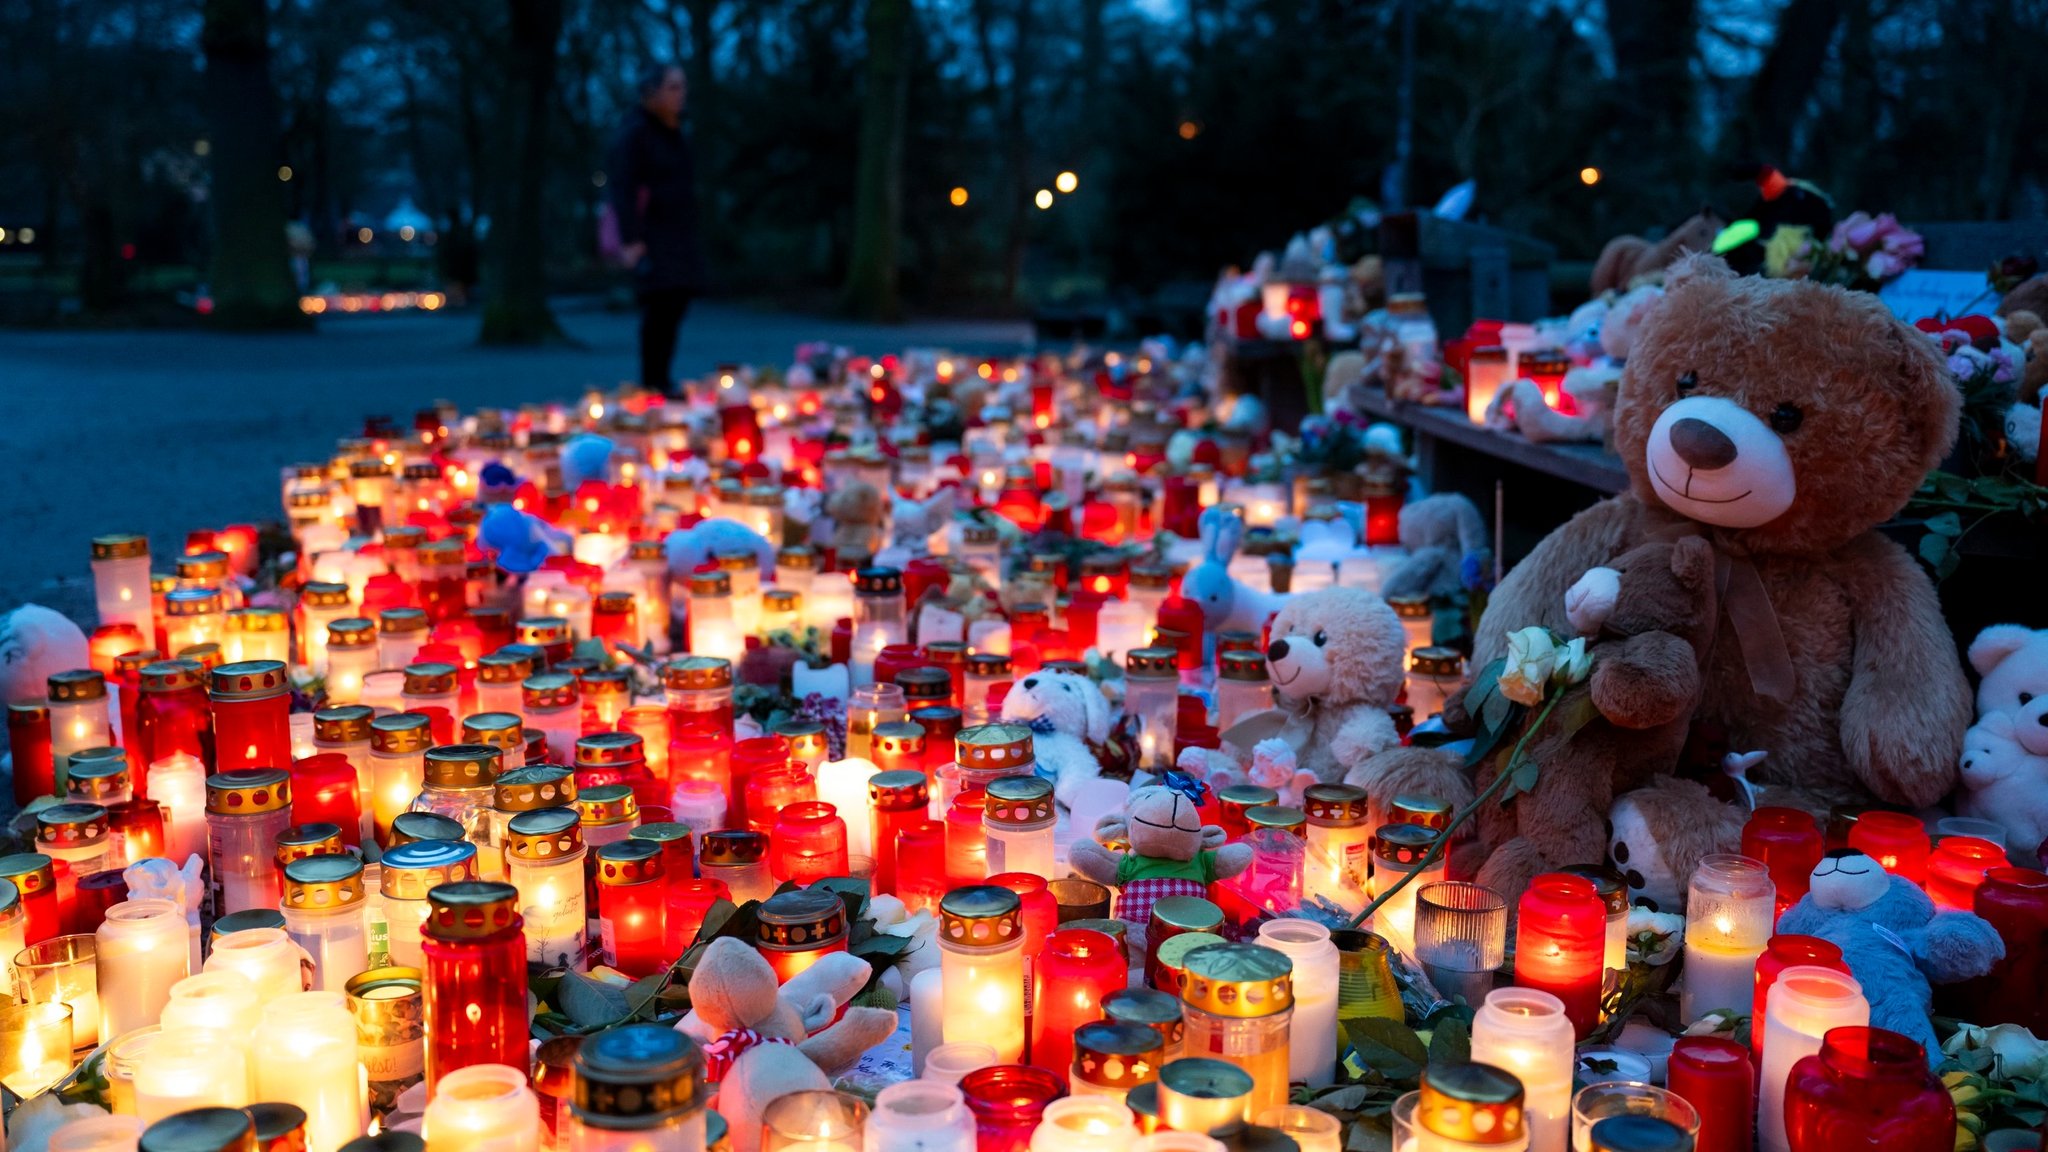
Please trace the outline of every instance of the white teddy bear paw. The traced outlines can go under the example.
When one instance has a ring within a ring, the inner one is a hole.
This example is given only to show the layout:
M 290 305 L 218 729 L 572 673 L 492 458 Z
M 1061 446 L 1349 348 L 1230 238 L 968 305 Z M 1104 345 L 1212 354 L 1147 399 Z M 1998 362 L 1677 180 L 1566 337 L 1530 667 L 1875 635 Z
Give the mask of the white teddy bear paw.
M 1606 567 L 1596 567 L 1589 570 L 1565 592 L 1565 603 L 1567 618 L 1575 632 L 1583 636 L 1590 636 L 1598 632 L 1617 604 L 1619 593 L 1619 571 Z

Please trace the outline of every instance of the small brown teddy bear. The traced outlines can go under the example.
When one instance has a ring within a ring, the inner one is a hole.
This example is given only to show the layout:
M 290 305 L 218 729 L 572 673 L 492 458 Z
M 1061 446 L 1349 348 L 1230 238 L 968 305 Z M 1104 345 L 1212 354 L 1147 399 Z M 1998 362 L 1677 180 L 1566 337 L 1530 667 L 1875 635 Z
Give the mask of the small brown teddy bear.
M 1127 950 L 1135 960 L 1146 953 L 1145 933 L 1153 903 L 1171 896 L 1207 897 L 1210 883 L 1235 876 L 1249 868 L 1253 852 L 1244 844 L 1227 844 L 1223 828 L 1200 822 L 1199 806 L 1206 786 L 1176 771 L 1168 774 L 1167 783 L 1132 789 L 1121 814 L 1104 817 L 1093 830 L 1093 840 L 1078 840 L 1071 849 L 1070 866 L 1084 877 L 1119 890 L 1115 916 L 1127 924 Z M 1128 844 L 1125 850 L 1110 849 L 1110 844 Z
M 832 546 L 841 567 L 850 562 L 864 563 L 874 555 L 880 544 L 885 507 L 882 495 L 873 485 L 854 479 L 829 494 L 823 503 L 823 514 L 831 521 L 832 531 L 827 541 L 813 540 L 813 545 Z
M 1590 281 L 1591 292 L 1596 296 L 1607 291 L 1626 292 L 1638 278 L 1660 273 L 1687 253 L 1708 253 L 1724 224 L 1711 209 L 1704 209 L 1658 241 L 1652 242 L 1635 235 L 1618 236 L 1607 242 L 1596 261 Z
M 2017 399 L 2024 404 L 2039 406 L 2043 385 L 2048 383 L 2048 327 L 2036 313 L 2022 310 L 2006 314 L 2005 337 L 2020 347 L 2024 356 L 2021 379 L 2017 391 Z

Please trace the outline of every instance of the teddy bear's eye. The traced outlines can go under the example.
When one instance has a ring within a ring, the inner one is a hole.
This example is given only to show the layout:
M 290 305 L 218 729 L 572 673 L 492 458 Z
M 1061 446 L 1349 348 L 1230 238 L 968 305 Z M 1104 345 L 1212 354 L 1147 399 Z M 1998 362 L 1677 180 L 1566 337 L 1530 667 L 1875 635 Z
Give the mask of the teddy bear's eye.
M 1783 435 L 1796 432 L 1803 422 L 1804 414 L 1800 407 L 1787 403 L 1781 403 L 1773 412 L 1770 418 L 1772 428 Z
M 1325 645 L 1327 640 L 1327 636 L 1326 631 L 1319 629 L 1312 638 L 1313 642 L 1316 646 L 1321 647 Z
M 1676 384 L 1676 391 L 1679 396 L 1683 397 L 1688 395 L 1698 387 L 1698 378 L 1696 372 L 1687 372 L 1678 377 Z
M 2027 692 L 2021 692 L 2018 697 L 2018 701 L 2021 706 L 2026 706 L 2033 700 L 2034 694 Z

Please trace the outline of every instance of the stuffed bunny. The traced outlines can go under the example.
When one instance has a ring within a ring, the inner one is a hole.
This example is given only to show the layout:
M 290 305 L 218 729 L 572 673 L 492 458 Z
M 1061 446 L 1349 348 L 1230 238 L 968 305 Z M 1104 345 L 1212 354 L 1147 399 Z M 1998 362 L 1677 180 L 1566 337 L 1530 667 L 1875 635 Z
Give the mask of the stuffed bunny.
M 1105 816 L 1093 829 L 1094 840 L 1077 841 L 1071 849 L 1070 864 L 1080 875 L 1119 890 L 1115 916 L 1127 924 L 1127 948 L 1135 959 L 1146 954 L 1146 930 L 1154 902 L 1172 896 L 1208 897 L 1209 884 L 1247 871 L 1253 854 L 1247 845 L 1226 843 L 1223 828 L 1200 823 L 1199 805 L 1207 790 L 1203 784 L 1177 771 L 1169 771 L 1165 783 L 1132 789 L 1121 815 Z M 1128 850 L 1111 850 L 1111 843 L 1128 843 Z
M 949 486 L 941 488 L 923 501 L 892 496 L 891 532 L 891 550 L 900 550 L 907 559 L 931 554 L 931 537 L 947 526 L 954 512 L 957 490 Z
M 1182 595 L 1200 605 L 1208 638 L 1224 630 L 1259 632 L 1267 620 L 1287 603 L 1287 595 L 1260 592 L 1229 575 L 1229 564 L 1243 538 L 1245 527 L 1241 518 L 1230 508 L 1218 506 L 1204 510 L 1199 519 L 1199 538 L 1204 551 L 1202 560 L 1185 574 L 1182 581 Z

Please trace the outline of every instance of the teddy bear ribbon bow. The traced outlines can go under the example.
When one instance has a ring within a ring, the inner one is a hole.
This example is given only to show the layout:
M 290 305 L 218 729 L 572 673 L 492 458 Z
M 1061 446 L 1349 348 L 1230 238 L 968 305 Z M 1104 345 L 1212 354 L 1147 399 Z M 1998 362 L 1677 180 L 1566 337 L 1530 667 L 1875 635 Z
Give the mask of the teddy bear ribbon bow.
M 1716 561 L 1716 589 L 1722 612 L 1733 626 L 1754 695 L 1786 704 L 1792 699 L 1795 689 L 1794 671 L 1775 607 L 1753 561 L 1747 554 L 1689 520 L 1659 534 L 1674 540 L 1687 535 L 1701 535 L 1713 548 Z
M 703 1046 L 703 1052 L 706 1059 L 706 1082 L 720 1083 L 740 1056 L 753 1047 L 763 1044 L 792 1044 L 790 1040 L 765 1036 L 756 1030 L 747 1028 L 735 1028 L 724 1032 Z

